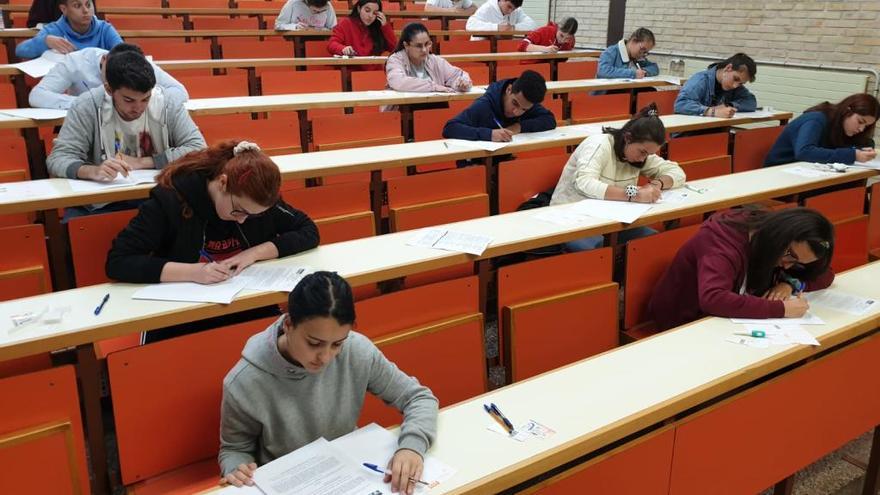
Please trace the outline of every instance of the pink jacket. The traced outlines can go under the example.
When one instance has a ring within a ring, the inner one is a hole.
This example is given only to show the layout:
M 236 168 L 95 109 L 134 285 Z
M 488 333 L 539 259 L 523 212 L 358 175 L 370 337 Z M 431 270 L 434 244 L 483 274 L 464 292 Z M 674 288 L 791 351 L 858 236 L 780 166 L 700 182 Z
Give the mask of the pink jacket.
M 457 92 L 459 81 L 466 81 L 466 90 L 470 90 L 472 82 L 467 72 L 451 64 L 443 58 L 433 54 L 429 54 L 424 65 L 430 80 L 417 78 L 405 50 L 401 50 L 388 57 L 385 68 L 388 88 L 398 91 L 423 92 Z

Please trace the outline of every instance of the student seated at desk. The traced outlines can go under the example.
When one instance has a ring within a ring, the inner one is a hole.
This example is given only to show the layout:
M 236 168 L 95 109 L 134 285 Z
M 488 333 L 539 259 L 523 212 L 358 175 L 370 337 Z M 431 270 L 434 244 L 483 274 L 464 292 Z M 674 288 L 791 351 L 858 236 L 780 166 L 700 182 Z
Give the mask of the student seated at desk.
M 511 141 L 514 135 L 524 132 L 537 132 L 555 129 L 556 119 L 552 112 L 540 105 L 546 94 L 546 84 L 541 74 L 527 69 L 518 78 L 501 80 L 490 84 L 484 94 L 459 114 L 444 125 L 443 138 L 505 142 Z
M 573 49 L 575 44 L 575 37 L 578 27 L 578 20 L 572 17 L 563 20 L 560 26 L 551 21 L 546 25 L 528 33 L 518 47 L 518 51 L 523 52 L 554 53 L 561 51 L 569 51 Z
M 258 261 L 288 256 L 316 247 L 319 240 L 318 228 L 306 214 L 287 205 L 280 197 L 281 176 L 276 164 L 253 143 L 226 141 L 204 150 L 189 153 L 161 172 L 149 198 L 140 207 L 138 213 L 115 239 L 107 256 L 106 273 L 110 279 L 130 283 L 191 282 L 210 284 L 226 280 Z M 204 325 L 183 325 L 146 334 L 146 343 L 211 327 Z
M 686 178 L 685 173 L 676 162 L 665 160 L 656 154 L 665 141 L 666 135 L 665 127 L 658 115 L 657 106 L 653 103 L 643 109 L 619 129 L 603 128 L 603 133 L 587 137 L 577 148 L 566 163 L 549 204 L 554 205 L 576 202 L 585 198 L 652 203 L 660 199 L 661 191 L 682 186 Z M 566 249 L 573 252 L 595 249 L 603 245 L 604 236 L 600 235 L 566 242 Z M 636 227 L 618 233 L 618 240 L 621 245 L 629 240 L 656 234 L 655 230 L 648 227 Z M 639 187 L 637 183 L 640 175 L 650 179 L 649 184 Z
M 58 5 L 62 13 L 61 17 L 54 22 L 44 25 L 36 36 L 19 44 L 15 51 L 17 57 L 30 59 L 38 57 L 47 50 L 52 49 L 61 53 L 67 53 L 88 47 L 96 47 L 108 50 L 112 48 L 123 40 L 112 25 L 97 18 L 94 14 L 94 6 L 91 0 L 59 0 Z
M 398 43 L 391 24 L 382 10 L 381 0 L 359 0 L 354 5 L 348 17 L 341 19 L 333 29 L 327 48 L 330 55 L 345 56 L 377 56 L 392 50 Z M 352 70 L 382 70 L 382 65 L 352 66 Z
M 201 133 L 180 103 L 166 97 L 156 85 L 156 78 L 151 64 L 137 51 L 127 51 L 115 55 L 107 60 L 105 69 L 106 81 L 103 86 L 90 90 L 79 96 L 70 108 L 47 162 L 50 175 L 56 177 L 107 182 L 136 169 L 160 169 L 188 152 L 203 149 L 206 145 Z M 134 207 L 130 201 L 65 209 L 65 218 Z
M 734 318 L 767 318 L 802 317 L 810 306 L 799 292 L 824 289 L 833 282 L 834 274 L 830 267 L 834 246 L 834 230 L 832 224 L 819 212 L 804 208 L 794 208 L 771 212 L 750 207 L 717 213 L 704 223 L 695 236 L 684 244 L 654 289 L 648 310 L 659 331 L 676 327 L 708 315 Z
M 389 362 L 368 338 L 354 330 L 355 308 L 351 289 L 346 281 L 337 274 L 323 271 L 307 275 L 289 294 L 288 312 L 264 331 L 250 338 L 246 344 L 241 358 L 224 379 L 222 400 L 219 463 L 225 481 L 237 486 L 253 484 L 252 477 L 257 465 L 268 463 L 321 437 L 332 440 L 355 430 L 367 391 L 374 394 L 403 413 L 397 450 L 387 467 L 392 491 L 411 494 L 416 486 L 409 480 L 421 478 L 423 457 L 436 436 L 438 402 L 430 390 Z
M 752 58 L 743 53 L 738 53 L 727 59 L 710 65 L 706 69 L 691 76 L 682 88 L 675 102 L 674 109 L 677 114 L 730 118 L 738 111 L 751 112 L 757 109 L 757 101 L 753 94 L 745 88 L 746 82 L 755 82 L 756 72 L 756 65 Z
M 424 12 L 451 12 L 463 14 L 472 15 L 477 9 L 472 0 L 427 0 L 424 5 Z
M 526 31 L 534 30 L 537 26 L 536 22 L 521 9 L 524 0 L 488 0 L 479 7 L 474 14 L 469 17 L 466 23 L 466 31 L 509 31 L 513 30 Z
M 806 110 L 803 114 L 787 124 L 767 155 L 764 164 L 766 166 L 802 161 L 817 163 L 841 163 L 850 165 L 857 161 L 863 162 L 873 160 L 876 156 L 873 138 L 876 123 L 880 115 L 880 103 L 874 96 L 864 93 L 858 93 L 845 98 L 837 104 L 832 104 L 827 101 Z
M 276 30 L 293 30 L 310 29 L 329 30 L 335 27 L 337 23 L 335 11 L 329 0 L 288 0 L 283 7 L 278 17 L 276 18 L 274 28 Z
M 630 37 L 606 48 L 600 57 L 598 65 L 597 78 L 618 78 L 639 79 L 660 74 L 658 64 L 649 61 L 646 57 L 655 45 L 655 38 L 653 32 L 646 28 L 642 27 L 635 30 Z
M 420 23 L 409 23 L 404 27 L 394 52 L 387 60 L 385 68 L 388 88 L 398 91 L 427 92 L 467 92 L 472 88 L 472 82 L 467 72 L 452 65 L 443 58 L 431 53 L 432 44 L 427 27 Z
M 101 87 L 105 84 L 104 74 L 106 61 L 108 58 L 124 52 L 134 52 L 143 56 L 142 50 L 136 45 L 121 42 L 109 51 L 99 48 L 86 48 L 70 53 L 50 70 L 31 91 L 29 95 L 29 105 L 34 108 L 47 108 L 67 110 L 72 106 L 77 96 L 88 90 Z M 184 86 L 155 64 L 151 62 L 156 79 L 157 86 L 161 88 L 164 96 L 172 101 L 182 104 L 188 100 L 188 94 Z

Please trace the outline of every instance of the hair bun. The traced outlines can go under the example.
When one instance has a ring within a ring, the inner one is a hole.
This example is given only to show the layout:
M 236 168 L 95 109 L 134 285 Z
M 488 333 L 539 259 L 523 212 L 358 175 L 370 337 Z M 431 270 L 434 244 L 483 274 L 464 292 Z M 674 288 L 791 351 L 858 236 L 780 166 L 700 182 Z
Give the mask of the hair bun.
M 234 148 L 233 152 L 234 156 L 238 156 L 240 153 L 249 151 L 260 152 L 261 148 L 255 143 L 247 141 L 240 141 Z

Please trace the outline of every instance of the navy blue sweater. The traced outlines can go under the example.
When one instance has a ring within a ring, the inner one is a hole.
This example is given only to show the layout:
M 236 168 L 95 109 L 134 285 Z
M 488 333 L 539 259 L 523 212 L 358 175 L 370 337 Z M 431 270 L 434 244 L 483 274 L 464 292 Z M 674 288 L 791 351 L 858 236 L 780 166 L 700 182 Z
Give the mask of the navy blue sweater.
M 817 111 L 805 113 L 793 120 L 787 125 L 766 156 L 764 166 L 776 165 L 800 161 L 816 163 L 832 163 L 853 164 L 855 160 L 855 148 L 851 147 L 839 148 L 832 148 L 828 142 L 828 122 L 824 113 Z
M 522 132 L 538 132 L 554 129 L 556 125 L 556 119 L 552 112 L 537 103 L 520 117 L 507 119 L 504 115 L 502 96 L 508 85 L 516 79 L 506 79 L 490 84 L 485 93 L 472 104 L 458 115 L 446 123 L 443 130 L 443 138 L 449 138 L 471 140 L 491 141 L 492 130 L 498 128 L 495 119 L 505 127 L 516 123 L 520 124 Z

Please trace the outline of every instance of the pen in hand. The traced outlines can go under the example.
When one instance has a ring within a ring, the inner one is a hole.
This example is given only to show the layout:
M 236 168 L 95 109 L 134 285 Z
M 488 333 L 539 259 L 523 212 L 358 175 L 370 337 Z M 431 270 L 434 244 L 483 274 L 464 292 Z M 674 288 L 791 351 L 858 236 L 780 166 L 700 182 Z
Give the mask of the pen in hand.
M 212 263 L 216 263 L 215 259 L 204 249 L 199 249 L 199 254 L 204 258 L 208 260 L 208 262 Z
M 386 471 L 378 467 L 378 465 L 370 463 L 363 463 L 364 466 L 376 472 L 380 473 L 384 475 L 392 475 L 391 471 Z M 410 481 L 415 483 L 422 484 L 426 486 L 430 486 L 430 483 L 420 480 L 413 478 L 409 478 Z

